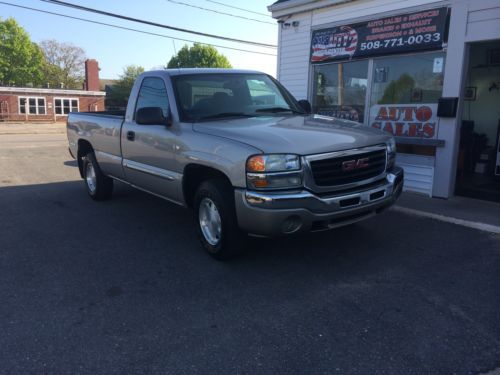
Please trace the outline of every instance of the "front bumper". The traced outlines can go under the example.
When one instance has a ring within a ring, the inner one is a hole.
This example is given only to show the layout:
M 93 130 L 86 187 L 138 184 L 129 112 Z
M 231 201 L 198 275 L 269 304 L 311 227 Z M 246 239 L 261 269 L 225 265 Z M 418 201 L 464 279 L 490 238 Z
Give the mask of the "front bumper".
M 318 196 L 306 190 L 287 192 L 259 192 L 242 189 L 235 189 L 235 203 L 238 222 L 241 229 L 250 234 L 262 236 L 274 236 L 295 233 L 324 230 L 350 224 L 370 217 L 382 211 L 392 205 L 402 192 L 404 172 L 400 167 L 393 167 L 382 180 L 341 193 Z

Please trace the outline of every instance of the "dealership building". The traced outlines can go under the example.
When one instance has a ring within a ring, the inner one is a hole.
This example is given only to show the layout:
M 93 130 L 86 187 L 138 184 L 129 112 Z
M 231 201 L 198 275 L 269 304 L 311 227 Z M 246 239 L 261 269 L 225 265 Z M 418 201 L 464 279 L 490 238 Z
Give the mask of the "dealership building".
M 409 0 L 280 0 L 268 7 L 279 24 L 277 77 L 299 99 L 309 99 L 314 113 L 346 119 L 390 132 L 396 137 L 398 153 L 397 162 L 405 169 L 405 189 L 435 197 L 448 198 L 457 194 L 500 201 L 500 0 L 451 0 L 445 1 Z

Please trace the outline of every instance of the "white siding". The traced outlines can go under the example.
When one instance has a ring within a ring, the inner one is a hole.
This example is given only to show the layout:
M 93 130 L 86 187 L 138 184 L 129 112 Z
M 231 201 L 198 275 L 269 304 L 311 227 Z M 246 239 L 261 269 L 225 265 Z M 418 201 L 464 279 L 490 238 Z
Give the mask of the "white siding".
M 470 42 L 500 38 L 500 0 L 476 0 L 470 3 L 469 7 L 466 38 L 466 41 Z
M 398 154 L 396 160 L 397 165 L 403 168 L 405 173 L 404 182 L 404 191 L 410 191 L 424 194 L 430 197 L 432 196 L 433 183 L 434 177 L 434 157 L 430 157 L 414 155 Z
M 279 53 L 278 80 L 298 99 L 306 99 L 308 91 L 309 65 L 310 35 L 311 35 L 311 12 L 299 14 L 285 21 L 290 24 L 294 21 L 299 21 L 299 27 L 288 26 L 288 27 L 282 26 Z
M 413 7 L 427 8 L 430 6 L 437 6 L 443 3 L 433 0 L 361 0 L 326 8 L 314 10 L 312 23 L 313 27 L 338 22 L 352 23 L 356 18 L 368 18 L 373 19 L 379 17 L 377 13 L 391 12 L 395 13 L 410 12 L 412 11 L 407 9 Z

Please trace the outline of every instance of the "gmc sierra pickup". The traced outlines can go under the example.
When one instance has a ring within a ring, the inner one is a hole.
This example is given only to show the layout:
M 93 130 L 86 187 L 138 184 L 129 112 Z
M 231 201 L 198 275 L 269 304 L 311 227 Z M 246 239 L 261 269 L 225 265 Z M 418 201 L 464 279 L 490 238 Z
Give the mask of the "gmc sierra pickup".
M 192 208 L 197 222 L 197 229 L 203 247 L 217 259 L 227 258 L 241 251 L 245 242 L 245 235 L 272 236 L 329 229 L 348 224 L 370 217 L 393 204 L 401 192 L 403 184 L 403 170 L 395 165 L 395 141 L 391 135 L 358 123 L 310 114 L 310 104 L 306 101 L 298 101 L 276 80 L 265 74 L 252 71 L 212 69 L 177 69 L 147 72 L 138 77 L 132 90 L 125 113 L 69 113 L 67 128 L 70 154 L 76 159 L 88 193 L 95 201 L 111 198 L 114 180 L 122 182 L 180 205 Z

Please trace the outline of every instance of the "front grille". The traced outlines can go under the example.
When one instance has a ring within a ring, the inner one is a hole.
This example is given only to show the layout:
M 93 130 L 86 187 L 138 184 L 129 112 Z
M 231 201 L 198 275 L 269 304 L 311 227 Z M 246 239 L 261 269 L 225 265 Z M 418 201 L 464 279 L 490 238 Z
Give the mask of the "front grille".
M 384 172 L 386 164 L 386 149 L 339 157 L 310 161 L 310 166 L 316 186 L 329 186 L 342 185 L 354 183 L 378 176 Z M 349 161 L 351 165 L 355 165 L 356 161 L 367 158 L 366 167 L 355 167 L 351 170 L 343 170 L 343 164 Z

